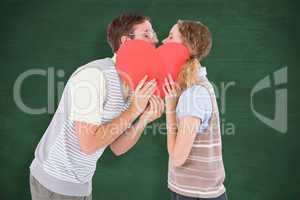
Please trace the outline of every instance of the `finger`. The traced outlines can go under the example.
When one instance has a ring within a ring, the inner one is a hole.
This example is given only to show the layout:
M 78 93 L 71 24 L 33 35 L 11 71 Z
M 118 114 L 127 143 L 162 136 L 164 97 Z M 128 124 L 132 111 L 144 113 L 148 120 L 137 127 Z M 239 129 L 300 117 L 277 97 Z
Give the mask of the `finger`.
M 171 75 L 172 74 L 168 74 L 169 81 L 171 84 L 172 85 L 175 83 Z
M 160 103 L 157 96 L 155 94 L 153 97 L 153 101 L 155 102 L 154 105 L 154 112 L 156 116 L 159 116 L 160 114 Z
M 159 106 L 159 102 L 156 95 L 153 95 L 152 97 L 154 104 L 154 105 L 157 109 Z
M 150 102 L 150 106 L 151 104 L 152 108 L 155 103 L 152 95 L 149 100 Z
M 147 102 L 148 101 L 152 93 L 154 93 L 156 85 L 156 81 L 154 79 L 150 81 L 145 84 L 140 90 L 140 91 L 137 92 L 137 96 L 138 95 L 142 98 L 146 98 Z
M 166 85 L 164 83 L 163 87 L 162 87 L 165 94 L 165 98 L 171 97 L 172 95 L 170 91 L 168 91 L 168 89 Z
M 146 112 L 150 111 L 151 107 L 150 109 L 150 104 L 148 105 L 147 106 L 144 112 Z
M 146 89 L 148 90 L 143 91 L 144 93 L 144 95 L 148 96 L 149 99 L 155 92 L 157 88 L 157 86 L 158 85 L 154 84 L 152 85 L 148 88 Z
M 162 98 L 158 97 L 159 101 L 160 105 L 159 103 L 160 107 L 160 113 L 162 114 L 164 111 L 165 105 L 164 107 L 164 102 Z
M 140 90 L 140 91 L 142 94 L 146 93 L 146 91 L 150 88 L 155 87 L 157 83 L 155 79 L 153 79 L 151 80 L 145 84 L 144 85 Z
M 164 107 L 164 103 L 162 99 L 158 96 L 155 98 L 157 99 L 158 107 L 158 114 L 161 115 L 163 111 Z
M 165 83 L 168 93 L 171 94 L 171 90 L 170 85 L 167 78 L 165 78 Z
M 165 85 L 163 85 L 162 88 L 165 95 L 165 97 L 169 95 L 165 87 Z
M 157 99 L 160 101 L 158 102 L 163 102 L 163 99 L 159 96 L 157 96 Z
M 164 101 L 162 100 L 163 99 L 158 96 L 157 99 L 159 103 L 158 106 L 159 104 L 159 116 L 161 116 L 164 110 Z
M 152 115 L 156 115 L 157 109 L 157 104 L 155 100 L 154 95 L 150 98 L 151 104 L 151 113 Z
M 155 95 L 155 97 L 158 107 L 161 103 L 161 98 L 159 96 Z
M 170 84 L 172 91 L 176 93 L 177 87 L 176 89 L 176 84 L 171 75 L 172 74 L 168 74 L 168 76 Z
M 148 77 L 148 75 L 145 75 L 142 80 L 140 80 L 135 90 L 136 91 L 140 90 L 145 83 Z

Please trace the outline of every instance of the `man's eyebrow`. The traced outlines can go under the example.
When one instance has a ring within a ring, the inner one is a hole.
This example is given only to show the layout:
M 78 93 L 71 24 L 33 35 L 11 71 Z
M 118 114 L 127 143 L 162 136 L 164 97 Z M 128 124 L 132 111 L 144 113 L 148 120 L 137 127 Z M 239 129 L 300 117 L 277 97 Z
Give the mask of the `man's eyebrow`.
M 146 29 L 145 32 L 153 32 L 153 29 Z

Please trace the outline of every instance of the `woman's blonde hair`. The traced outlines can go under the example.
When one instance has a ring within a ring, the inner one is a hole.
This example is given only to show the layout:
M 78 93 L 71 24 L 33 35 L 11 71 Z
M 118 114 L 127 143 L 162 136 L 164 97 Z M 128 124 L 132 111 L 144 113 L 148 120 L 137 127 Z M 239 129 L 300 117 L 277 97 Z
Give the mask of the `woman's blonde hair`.
M 182 70 L 180 71 L 176 81 L 179 85 L 180 89 L 183 90 L 194 85 L 199 83 L 198 72 L 198 68 L 201 62 L 209 53 L 211 49 L 212 45 L 212 37 L 210 32 L 207 26 L 198 21 L 182 20 L 178 20 L 177 25 L 184 45 L 189 49 L 190 53 L 190 57 L 182 67 Z

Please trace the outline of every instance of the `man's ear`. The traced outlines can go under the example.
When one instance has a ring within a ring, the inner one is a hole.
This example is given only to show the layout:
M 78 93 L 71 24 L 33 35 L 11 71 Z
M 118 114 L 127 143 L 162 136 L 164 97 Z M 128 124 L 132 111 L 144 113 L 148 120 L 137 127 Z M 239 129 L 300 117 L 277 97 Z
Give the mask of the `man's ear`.
M 121 36 L 121 44 L 122 44 L 127 41 L 132 39 L 127 36 Z

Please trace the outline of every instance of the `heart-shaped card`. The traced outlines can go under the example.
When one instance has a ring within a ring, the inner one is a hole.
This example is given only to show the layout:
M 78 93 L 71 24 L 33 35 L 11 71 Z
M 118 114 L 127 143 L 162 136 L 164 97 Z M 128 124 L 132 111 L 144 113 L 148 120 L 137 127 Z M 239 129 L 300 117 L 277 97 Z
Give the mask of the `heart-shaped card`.
M 155 78 L 158 84 L 158 93 L 162 98 L 164 95 L 162 88 L 164 83 L 164 79 L 169 73 L 176 81 L 177 76 L 180 71 L 182 66 L 190 56 L 188 48 L 181 44 L 177 43 L 168 43 L 164 44 L 157 48 L 156 48 L 150 43 L 146 42 L 142 40 L 130 40 L 121 45 L 121 46 L 117 52 L 116 63 L 116 68 L 122 79 L 124 81 L 129 84 L 130 88 L 134 90 L 141 79 L 146 75 L 148 75 L 148 80 Z

